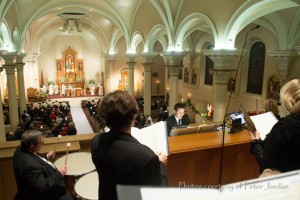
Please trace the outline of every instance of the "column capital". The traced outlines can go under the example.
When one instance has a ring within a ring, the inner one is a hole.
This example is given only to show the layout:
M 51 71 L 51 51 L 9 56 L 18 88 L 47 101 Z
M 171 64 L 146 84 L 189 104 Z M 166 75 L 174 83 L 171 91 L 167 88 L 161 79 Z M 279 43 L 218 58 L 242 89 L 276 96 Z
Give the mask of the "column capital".
M 288 66 L 290 61 L 294 59 L 297 55 L 296 51 L 271 51 L 270 53 L 269 51 L 269 56 L 274 58 L 275 59 L 277 64 L 277 68 L 279 72 L 280 77 L 282 80 L 286 80 L 288 71 Z
M 144 59 L 144 63 L 141 64 L 147 63 L 151 63 L 152 65 L 153 61 L 153 59 L 159 54 L 156 52 L 146 52 L 148 53 L 143 53 L 139 55 Z
M 233 67 L 232 64 L 233 59 L 238 58 L 236 57 L 240 56 L 241 51 L 239 50 L 221 50 L 205 49 L 207 50 L 203 50 L 204 55 L 210 57 L 214 63 L 214 69 L 218 69 L 219 70 L 223 69 L 226 70 L 236 70 L 236 67 Z
M 16 55 L 15 52 L 9 52 L 3 53 L 3 51 L 1 56 L 5 62 L 4 66 L 7 65 L 14 65 Z
M 13 65 L 4 65 L 5 71 L 6 69 L 6 74 L 8 75 L 13 74 L 14 76 L 15 72 L 15 66 Z
M 179 66 L 168 66 L 168 68 L 170 76 L 177 76 L 177 78 L 180 72 L 181 67 Z
M 21 64 L 19 63 L 24 63 L 23 59 L 26 57 L 26 54 L 21 52 L 17 52 L 16 57 L 16 63 Z
M 31 54 L 27 54 L 25 57 L 25 61 L 28 62 L 34 62 L 38 61 L 38 57 L 41 55 L 37 53 L 29 53 Z
M 108 61 L 112 61 L 115 60 L 116 56 L 115 54 L 102 54 Z
M 126 56 L 127 62 L 128 63 L 136 63 L 136 59 L 137 55 L 135 54 L 130 54 L 128 53 L 124 56 Z
M 213 74 L 214 83 L 219 84 L 227 84 L 229 79 L 229 78 L 233 76 L 236 70 L 215 70 L 214 69 Z
M 25 63 L 16 63 L 16 67 L 17 71 L 23 71 L 24 69 L 24 67 Z
M 184 57 L 190 52 L 184 51 L 179 52 L 173 51 L 166 51 L 161 54 L 163 55 L 165 60 L 166 66 L 173 66 L 182 67 L 182 61 L 183 57 Z

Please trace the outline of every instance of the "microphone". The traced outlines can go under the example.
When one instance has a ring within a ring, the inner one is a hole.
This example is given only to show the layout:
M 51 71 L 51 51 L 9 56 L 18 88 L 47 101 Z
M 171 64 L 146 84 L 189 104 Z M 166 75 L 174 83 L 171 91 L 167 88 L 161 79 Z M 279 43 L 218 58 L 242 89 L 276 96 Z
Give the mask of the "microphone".
M 228 109 L 233 92 L 233 88 L 234 87 L 230 88 L 230 93 L 227 105 L 225 110 L 222 127 L 222 139 L 221 154 L 219 170 L 219 186 L 221 190 L 222 178 L 222 167 L 223 163 L 224 145 L 225 132 L 226 118 L 226 114 L 228 111 Z M 239 70 L 245 47 L 246 41 L 248 37 L 249 32 L 250 32 L 258 28 L 260 28 L 260 25 L 258 25 L 253 28 L 247 31 L 243 45 L 238 64 L 234 78 L 234 84 L 236 84 L 237 75 Z

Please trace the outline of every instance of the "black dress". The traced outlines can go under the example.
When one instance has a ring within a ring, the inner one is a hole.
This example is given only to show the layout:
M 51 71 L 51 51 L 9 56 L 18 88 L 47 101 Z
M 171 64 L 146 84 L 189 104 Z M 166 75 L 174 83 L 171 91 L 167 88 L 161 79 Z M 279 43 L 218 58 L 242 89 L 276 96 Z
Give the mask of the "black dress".
M 255 156 L 258 163 L 260 167 L 260 172 L 268 168 L 278 170 L 281 172 L 285 172 L 300 169 L 300 113 L 295 113 L 283 118 L 276 123 L 270 132 L 266 137 L 265 140 L 256 140 L 252 141 L 251 146 L 251 153 Z

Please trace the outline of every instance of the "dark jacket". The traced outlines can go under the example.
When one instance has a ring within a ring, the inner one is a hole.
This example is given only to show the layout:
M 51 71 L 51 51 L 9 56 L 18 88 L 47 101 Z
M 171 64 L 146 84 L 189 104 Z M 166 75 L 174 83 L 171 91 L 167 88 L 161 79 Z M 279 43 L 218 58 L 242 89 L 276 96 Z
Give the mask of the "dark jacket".
M 33 154 L 27 151 L 17 147 L 13 157 L 13 164 L 14 172 L 17 184 L 18 191 L 15 200 L 72 200 L 72 198 L 67 190 L 62 176 L 58 170 L 47 163 L 40 158 Z
M 167 125 L 167 131 L 169 137 L 170 135 L 170 131 L 171 133 L 172 128 L 179 127 L 179 126 L 176 119 L 174 114 L 170 116 L 166 119 Z M 189 120 L 187 115 L 184 115 L 181 120 L 181 126 L 188 126 L 189 124 Z
M 139 143 L 134 137 L 127 133 L 111 130 L 110 132 L 96 135 L 93 140 L 92 145 L 92 158 L 97 170 L 99 178 L 99 199 L 104 200 L 117 200 L 116 184 L 133 185 L 151 185 L 153 186 L 166 185 L 167 181 L 165 167 L 159 160 L 158 156 L 148 147 Z
M 254 140 L 251 145 L 251 151 L 255 156 L 260 167 L 261 172 L 267 168 L 278 170 L 282 172 L 285 172 L 300 169 L 300 113 L 296 113 L 283 118 L 276 123 L 264 140 Z

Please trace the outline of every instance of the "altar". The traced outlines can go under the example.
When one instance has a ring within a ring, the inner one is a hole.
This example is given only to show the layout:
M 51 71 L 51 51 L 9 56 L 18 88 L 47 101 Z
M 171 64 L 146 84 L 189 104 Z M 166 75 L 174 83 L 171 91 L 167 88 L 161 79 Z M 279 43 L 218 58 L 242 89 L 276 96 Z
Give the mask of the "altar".
M 62 58 L 60 59 L 56 59 L 56 66 L 57 70 L 56 75 L 56 80 L 57 86 L 58 84 L 61 89 L 62 84 L 70 88 L 80 88 L 80 89 L 84 88 L 84 67 L 83 60 L 77 58 L 77 52 L 72 49 L 69 47 L 68 49 L 63 52 L 62 53 Z M 72 91 L 67 92 L 69 91 L 66 90 L 66 96 L 69 92 L 71 96 Z

